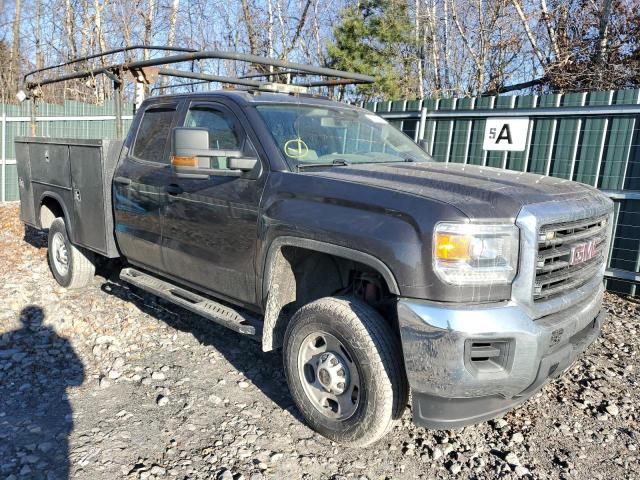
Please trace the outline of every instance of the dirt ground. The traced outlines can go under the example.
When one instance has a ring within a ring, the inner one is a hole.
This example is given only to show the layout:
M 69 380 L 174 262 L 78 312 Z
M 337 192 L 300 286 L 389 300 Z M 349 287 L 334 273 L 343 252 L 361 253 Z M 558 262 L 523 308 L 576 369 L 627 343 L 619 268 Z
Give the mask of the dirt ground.
M 165 479 L 360 479 L 511 478 L 640 479 L 639 385 L 640 303 L 608 294 L 604 305 L 609 314 L 602 336 L 564 376 L 552 383 L 518 409 L 500 419 L 454 431 L 430 431 L 412 426 L 410 408 L 386 438 L 366 450 L 345 449 L 312 432 L 301 420 L 288 393 L 279 353 L 263 353 L 255 342 L 118 282 L 115 266 L 103 265 L 91 286 L 70 292 L 55 284 L 46 261 L 46 235 L 30 229 L 26 231 L 18 219 L 17 205 L 0 207 L 0 477 L 4 479 Z

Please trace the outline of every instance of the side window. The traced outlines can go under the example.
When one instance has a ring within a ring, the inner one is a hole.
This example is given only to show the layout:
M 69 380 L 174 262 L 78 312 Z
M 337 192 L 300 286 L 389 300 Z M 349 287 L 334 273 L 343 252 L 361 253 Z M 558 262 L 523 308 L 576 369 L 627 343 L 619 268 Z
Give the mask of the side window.
M 165 147 L 169 138 L 171 126 L 176 112 L 174 109 L 151 109 L 144 112 L 136 137 L 132 155 L 138 159 L 157 162 L 165 162 L 168 160 L 164 158 Z
M 249 141 L 240 130 L 232 114 L 212 107 L 194 107 L 189 110 L 184 122 L 185 127 L 195 127 L 206 128 L 209 132 L 209 148 L 213 150 L 239 150 L 252 156 L 256 156 L 255 151 Z M 212 158 L 212 168 L 227 169 L 227 158 L 217 157 L 219 158 Z

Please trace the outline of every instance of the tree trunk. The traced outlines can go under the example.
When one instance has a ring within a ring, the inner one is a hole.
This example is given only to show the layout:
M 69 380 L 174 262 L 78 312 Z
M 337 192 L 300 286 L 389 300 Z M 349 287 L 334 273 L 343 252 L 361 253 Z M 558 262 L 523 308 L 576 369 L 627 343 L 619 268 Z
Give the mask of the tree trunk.
M 65 0 L 65 31 L 68 50 L 68 56 L 71 60 L 77 57 L 77 53 L 75 41 L 75 21 L 73 8 L 71 4 L 71 0 Z
M 415 28 L 414 37 L 415 47 L 417 50 L 417 63 L 418 85 L 418 95 L 421 100 L 424 98 L 424 89 L 423 66 L 423 47 L 420 46 L 421 32 L 420 9 L 421 0 L 415 0 L 415 21 L 414 30 Z
M 283 17 L 283 11 L 282 6 L 280 0 L 275 0 L 276 13 L 278 21 L 280 28 L 280 41 L 281 53 L 280 58 L 286 59 L 287 31 Z
M 90 27 L 92 22 L 92 18 L 89 6 L 88 0 L 82 0 L 82 7 L 83 17 L 81 41 L 80 46 L 80 56 L 87 56 L 91 48 L 91 42 Z
M 541 8 L 542 12 L 542 16 L 549 38 L 554 54 L 556 58 L 556 62 L 562 62 L 566 59 L 561 58 L 561 53 L 558 45 L 557 36 L 554 28 L 551 22 L 551 16 L 549 13 L 547 5 L 545 0 L 540 0 Z
M 36 60 L 36 68 L 41 70 L 44 66 L 44 56 L 42 50 L 42 29 L 41 25 L 42 19 L 42 0 L 35 0 L 35 32 L 34 36 Z
M 156 6 L 156 0 L 148 0 L 148 9 L 144 17 L 144 32 L 143 41 L 144 45 L 151 45 L 153 34 L 153 27 L 154 17 Z M 150 50 L 144 50 L 143 57 L 147 61 L 150 57 Z
M 257 37 L 255 28 L 253 22 L 253 18 L 251 10 L 247 0 L 241 0 L 241 3 L 243 15 L 243 20 L 245 24 L 247 31 L 248 40 L 251 54 L 256 55 L 258 54 L 257 47 Z
M 450 0 L 444 0 L 444 25 L 443 48 L 444 46 L 443 63 L 444 68 L 443 75 L 444 81 L 446 86 L 449 87 L 449 22 L 448 5 Z
M 609 27 L 612 5 L 612 0 L 603 0 L 603 10 L 601 14 L 599 28 L 599 38 L 597 56 L 597 61 L 600 65 L 604 64 L 607 54 L 609 38 Z
M 169 23 L 168 42 L 168 46 L 173 46 L 175 42 L 176 27 L 178 15 L 179 5 L 179 0 L 173 0 Z
M 12 32 L 12 44 L 10 62 L 10 67 L 9 82 L 10 88 L 18 90 L 19 85 L 19 71 L 21 50 L 20 47 L 20 35 L 21 13 L 21 0 L 15 0 L 15 13 Z
M 268 16 L 267 21 L 267 56 L 270 58 L 274 57 L 273 27 L 273 0 L 267 0 L 267 12 Z M 273 66 L 269 65 L 269 71 L 273 73 Z
M 175 42 L 175 38 L 176 28 L 179 6 L 179 0 L 173 0 L 171 12 L 169 22 L 169 30 L 167 40 L 167 46 L 172 47 Z M 161 87 L 165 87 L 168 83 L 168 77 L 162 77 L 161 82 Z
M 94 7 L 95 29 L 98 42 L 99 52 L 101 53 L 107 50 L 107 47 L 103 30 L 102 25 L 102 11 L 107 4 L 107 0 L 103 0 L 102 5 L 100 0 L 94 0 Z

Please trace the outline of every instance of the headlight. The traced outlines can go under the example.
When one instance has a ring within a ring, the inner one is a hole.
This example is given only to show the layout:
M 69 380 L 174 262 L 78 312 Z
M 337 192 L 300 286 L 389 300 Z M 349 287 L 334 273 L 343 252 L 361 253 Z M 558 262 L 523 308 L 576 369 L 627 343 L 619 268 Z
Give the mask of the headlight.
M 445 282 L 456 285 L 507 284 L 511 282 L 515 276 L 517 268 L 519 231 L 515 225 L 494 225 L 451 223 L 438 223 L 435 228 L 433 243 L 433 263 L 436 274 Z

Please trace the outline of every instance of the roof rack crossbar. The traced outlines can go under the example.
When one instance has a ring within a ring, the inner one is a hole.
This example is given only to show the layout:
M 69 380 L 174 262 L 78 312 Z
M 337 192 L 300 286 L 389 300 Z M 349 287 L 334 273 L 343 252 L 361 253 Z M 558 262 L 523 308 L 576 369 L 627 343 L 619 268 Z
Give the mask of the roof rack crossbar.
M 345 79 L 343 78 L 339 78 L 337 79 L 332 79 L 316 81 L 313 81 L 296 84 L 294 85 L 298 85 L 306 87 L 334 86 L 344 85 L 361 84 L 371 83 L 370 81 Z
M 168 68 L 158 68 L 158 75 L 192 79 L 199 80 L 203 80 L 209 82 L 229 83 L 253 87 L 260 87 L 263 83 L 256 81 L 232 77 L 221 76 L 195 72 L 191 72 Z
M 155 87 L 151 88 L 150 93 L 152 95 L 156 92 L 161 90 L 165 90 L 173 88 L 184 87 L 199 85 L 208 84 L 212 82 L 205 80 L 201 80 L 199 81 L 187 82 L 181 83 L 177 83 L 166 85 L 162 85 Z
M 240 76 L 239 78 L 262 78 L 260 77 L 268 78 L 273 76 L 293 74 L 298 75 L 308 75 L 308 72 L 302 72 L 294 70 L 282 70 L 278 71 L 259 73 L 254 73 Z
M 251 80 L 247 77 L 230 77 L 207 74 L 195 72 L 191 72 L 167 68 L 158 68 L 158 75 L 177 77 L 198 80 L 203 80 L 206 82 L 216 82 L 240 85 L 258 88 L 266 84 L 258 81 Z M 305 87 L 332 86 L 347 85 L 351 84 L 368 83 L 364 81 L 338 78 L 340 79 L 333 79 L 296 83 L 291 83 L 291 85 Z

